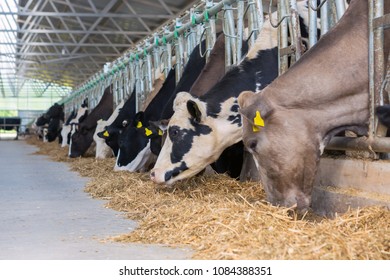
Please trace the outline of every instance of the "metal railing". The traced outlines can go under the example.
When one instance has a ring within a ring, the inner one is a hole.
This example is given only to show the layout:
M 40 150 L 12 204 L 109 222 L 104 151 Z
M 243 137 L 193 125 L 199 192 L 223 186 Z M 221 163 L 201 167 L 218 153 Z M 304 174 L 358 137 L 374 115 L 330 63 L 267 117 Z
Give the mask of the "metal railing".
M 193 48 L 204 39 L 206 40 L 206 49 L 201 50 L 201 55 L 207 58 L 216 40 L 216 21 L 222 20 L 223 30 L 226 37 L 226 66 L 241 62 L 242 38 L 248 37 L 250 45 L 254 43 L 261 29 L 263 22 L 263 5 L 262 0 L 225 0 L 215 3 L 211 0 L 204 0 L 166 26 L 162 28 L 151 37 L 145 39 L 133 49 L 126 52 L 123 56 L 109 64 L 81 85 L 67 97 L 60 101 L 65 107 L 65 115 L 67 116 L 82 103 L 88 96 L 89 108 L 94 109 L 101 97 L 105 88 L 113 83 L 113 89 L 114 107 L 135 90 L 137 99 L 137 112 L 141 104 L 152 89 L 154 80 L 158 78 L 161 72 L 166 77 L 170 69 L 175 68 L 176 80 L 180 79 L 184 67 Z M 244 29 L 246 25 L 248 31 L 246 36 Z

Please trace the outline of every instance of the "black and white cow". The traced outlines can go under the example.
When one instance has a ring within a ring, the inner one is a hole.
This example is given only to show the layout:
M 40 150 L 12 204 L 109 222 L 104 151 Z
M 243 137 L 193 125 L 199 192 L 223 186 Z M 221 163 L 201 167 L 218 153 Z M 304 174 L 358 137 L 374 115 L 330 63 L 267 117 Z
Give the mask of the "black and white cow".
M 88 115 L 84 120 L 79 123 L 75 131 L 71 137 L 71 142 L 69 148 L 69 157 L 73 157 L 71 158 L 82 156 L 88 149 L 91 145 L 93 141 L 93 136 L 99 119 L 108 119 L 113 111 L 113 102 L 112 85 L 106 88 L 103 95 L 100 100 L 98 104 Z
M 115 109 L 113 113 L 107 120 L 103 120 L 103 119 L 98 120 L 94 135 L 93 134 L 93 139 L 96 144 L 96 150 L 95 157 L 99 159 L 102 159 L 114 156 L 114 153 L 110 146 L 107 145 L 105 140 L 104 137 L 99 137 L 99 135 L 102 135 L 106 130 L 105 128 L 113 122 L 118 115 L 120 110 L 123 106 L 125 102 L 124 98 L 118 105 Z M 106 134 L 108 137 L 107 133 Z
M 77 113 L 75 110 L 73 110 L 65 122 L 62 127 L 61 134 L 61 139 L 62 139 L 61 143 L 61 147 L 65 147 L 65 146 L 69 145 L 70 141 L 70 130 L 71 130 L 70 126 L 70 122 L 76 117 Z
M 168 131 L 168 136 L 163 146 L 154 168 L 151 172 L 151 179 L 157 183 L 165 183 L 169 184 L 181 179 L 187 178 L 200 172 L 208 165 L 216 161 L 225 149 L 241 140 L 241 120 L 238 110 L 237 97 L 241 91 L 249 89 L 256 90 L 256 83 L 260 89 L 270 83 L 279 74 L 277 65 L 278 57 L 276 30 L 265 24 L 256 45 L 250 49 L 246 58 L 237 66 L 233 66 L 217 84 L 203 96 L 197 98 L 186 92 L 179 92 L 174 102 L 174 113 L 169 122 Z
M 69 122 L 67 120 L 67 124 L 63 125 L 61 133 L 62 137 L 62 143 L 61 147 L 65 147 L 69 145 L 70 145 L 71 137 L 74 132 L 75 132 L 78 125 L 81 122 L 87 117 L 88 113 L 88 99 L 86 98 L 80 106 L 76 114 L 77 115 L 72 118 L 70 117 L 68 118 Z
M 15 140 L 17 140 L 21 123 L 21 118 L 17 117 L 1 117 L 0 120 L 0 129 L 3 130 L 9 131 L 14 130 L 16 131 L 16 135 Z
M 53 141 L 58 137 L 59 137 L 61 142 L 61 135 L 60 133 L 63 121 L 64 121 L 64 106 L 57 103 L 55 103 L 41 116 L 37 119 L 36 124 L 36 126 L 41 127 L 43 128 L 44 132 L 44 141 L 52 142 Z
M 199 75 L 206 63 L 206 58 L 201 56 L 199 48 L 205 49 L 205 39 L 201 44 L 197 45 L 193 50 L 185 67 L 181 79 L 175 87 L 175 74 L 172 68 L 160 91 L 146 108 L 144 112 L 138 112 L 135 117 L 133 122 L 129 124 L 120 136 L 120 143 L 119 141 L 120 150 L 118 155 L 115 170 L 139 171 L 148 168 L 145 164 L 153 160 L 153 155 L 158 155 L 161 145 L 162 131 L 149 124 L 149 122 L 164 119 L 168 119 L 173 114 L 173 110 L 172 106 L 174 98 L 179 91 L 185 90 L 189 90 Z
M 152 180 L 157 183 L 170 184 L 182 179 L 190 177 L 200 172 L 208 165 L 216 161 L 224 150 L 242 140 L 241 117 L 238 111 L 237 97 L 242 91 L 249 90 L 253 91 L 260 90 L 272 82 L 278 75 L 278 64 L 277 31 L 267 19 L 264 24 L 259 37 L 242 62 L 238 65 L 231 68 L 217 85 L 216 85 L 204 95 L 198 98 L 186 92 L 178 93 L 174 103 L 174 113 L 169 123 L 168 130 L 168 136 L 155 165 L 150 175 Z M 308 30 L 304 23 L 307 22 L 307 3 L 298 5 L 299 20 Z M 272 19 L 276 19 L 275 13 Z
M 108 145 L 112 150 L 114 155 L 117 156 L 119 149 L 119 136 L 125 128 L 134 118 L 136 111 L 136 95 L 134 89 L 131 95 L 126 101 L 121 102 L 117 107 L 114 112 L 107 121 L 107 123 L 102 131 L 97 131 L 97 136 L 105 141 L 106 145 Z M 97 151 L 98 154 L 98 148 Z

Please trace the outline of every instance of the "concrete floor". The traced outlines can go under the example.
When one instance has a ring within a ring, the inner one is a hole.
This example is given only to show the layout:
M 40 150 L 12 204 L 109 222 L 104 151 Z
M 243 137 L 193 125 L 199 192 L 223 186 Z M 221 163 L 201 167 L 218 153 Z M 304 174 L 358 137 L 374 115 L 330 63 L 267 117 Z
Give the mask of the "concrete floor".
M 121 213 L 104 207 L 105 201 L 93 199 L 83 191 L 84 186 L 88 179 L 80 177 L 77 173 L 69 171 L 69 167 L 64 163 L 50 161 L 47 157 L 32 154 L 37 148 L 27 144 L 23 140 L 13 141 L 7 141 L 1 140 L 0 148 L 0 259 L 14 260 L 19 259 L 38 259 L 42 260 L 59 259 L 73 259 L 77 260 L 86 259 L 94 260 L 101 259 L 188 259 L 192 256 L 190 250 L 151 245 L 125 244 L 106 241 L 106 238 L 129 232 L 136 227 L 136 222 L 124 218 Z

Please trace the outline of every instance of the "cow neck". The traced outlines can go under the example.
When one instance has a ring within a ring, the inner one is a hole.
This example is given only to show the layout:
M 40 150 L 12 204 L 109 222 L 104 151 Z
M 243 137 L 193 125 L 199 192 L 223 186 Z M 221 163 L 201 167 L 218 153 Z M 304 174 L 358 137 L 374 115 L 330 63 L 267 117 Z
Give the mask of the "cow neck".
M 311 118 L 315 116 L 316 121 L 326 124 L 330 127 L 347 125 L 353 114 L 359 115 L 353 120 L 359 123 L 364 123 L 368 115 L 368 55 L 367 1 L 354 1 L 337 26 L 331 32 L 327 34 L 296 63 L 286 72 L 260 93 L 259 100 L 264 106 L 268 106 L 267 111 L 274 109 L 305 110 L 304 117 Z
M 261 89 L 268 85 L 277 77 L 278 71 L 277 65 L 278 57 L 277 47 L 272 49 L 260 50 L 255 58 L 251 59 L 246 58 L 237 66 L 233 66 L 217 84 L 208 92 L 198 99 L 207 103 L 207 115 L 217 117 L 221 111 L 221 104 L 233 97 L 237 97 L 243 91 L 255 91 L 257 87 Z
M 152 100 L 145 110 L 144 113 L 144 118 L 149 121 L 157 121 L 160 116 L 162 109 L 165 105 L 171 98 L 174 92 L 175 84 L 175 70 L 171 69 L 169 72 L 167 77 L 163 85 L 160 90 Z
M 109 89 L 110 88 L 107 88 L 98 104 L 91 112 L 86 118 L 83 122 L 83 124 L 86 124 L 89 129 L 96 128 L 98 119 L 104 119 L 104 120 L 108 119 L 111 114 L 112 114 L 113 108 L 113 95 Z
M 135 113 L 136 95 L 134 90 L 132 94 L 123 105 L 121 109 L 120 107 L 117 115 L 113 121 L 106 126 L 109 126 L 121 128 L 123 127 L 123 121 L 127 119 L 130 119 L 134 117 L 136 112 Z
M 176 87 L 174 88 L 173 93 L 169 100 L 166 103 L 158 116 L 158 119 L 169 119 L 173 114 L 173 103 L 177 93 L 184 91 L 188 92 L 200 74 L 206 63 L 206 57 L 200 55 L 200 51 L 199 49 L 201 44 L 202 50 L 206 48 L 206 40 L 204 40 L 194 48 L 185 67 L 184 68 L 183 73 Z
M 213 86 L 224 76 L 225 72 L 225 34 L 220 34 L 217 39 L 216 43 L 215 43 L 213 48 L 210 53 L 208 61 L 195 81 L 190 89 L 190 93 L 195 96 L 200 96 L 206 93 Z

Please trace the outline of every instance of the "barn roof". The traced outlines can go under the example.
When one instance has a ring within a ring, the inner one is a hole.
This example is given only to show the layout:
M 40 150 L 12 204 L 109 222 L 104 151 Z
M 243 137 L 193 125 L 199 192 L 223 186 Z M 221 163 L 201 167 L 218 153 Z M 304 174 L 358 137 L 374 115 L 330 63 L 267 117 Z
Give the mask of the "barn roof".
M 138 41 L 152 34 L 161 25 L 172 20 L 183 11 L 188 9 L 200 0 L 31 0 L 1 0 L 4 4 L 0 5 L 0 97 L 18 96 L 27 84 L 34 97 L 38 97 L 50 93 L 55 96 L 64 96 L 73 88 L 87 79 L 103 67 L 105 63 L 110 62 L 121 56 L 128 48 L 133 48 Z

